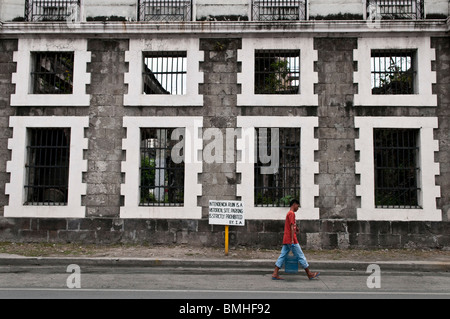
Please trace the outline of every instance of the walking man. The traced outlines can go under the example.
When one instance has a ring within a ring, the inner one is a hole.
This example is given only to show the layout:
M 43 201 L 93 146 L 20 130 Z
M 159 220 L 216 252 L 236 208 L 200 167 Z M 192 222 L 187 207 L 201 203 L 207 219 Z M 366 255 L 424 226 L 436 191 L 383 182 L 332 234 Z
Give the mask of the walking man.
M 316 279 L 321 274 L 318 272 L 311 272 L 309 269 L 309 265 L 301 248 L 297 239 L 296 233 L 300 231 L 299 230 L 296 225 L 295 211 L 297 212 L 300 204 L 298 200 L 294 199 L 290 202 L 290 210 L 286 217 L 282 251 L 275 265 L 276 265 L 275 269 L 272 275 L 272 280 L 283 280 L 278 273 L 282 267 L 290 251 L 292 251 L 294 255 L 297 259 L 301 266 L 305 271 L 307 275 L 310 280 Z

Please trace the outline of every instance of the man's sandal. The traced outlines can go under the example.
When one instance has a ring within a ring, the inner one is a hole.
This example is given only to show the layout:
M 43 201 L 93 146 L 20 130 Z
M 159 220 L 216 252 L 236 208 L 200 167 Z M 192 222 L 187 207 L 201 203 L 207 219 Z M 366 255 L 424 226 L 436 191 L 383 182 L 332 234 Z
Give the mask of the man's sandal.
M 320 274 L 320 272 L 315 272 L 317 273 L 313 273 L 312 276 L 308 276 L 309 280 L 317 280 Z
M 284 280 L 284 279 L 277 275 L 278 276 L 272 276 L 272 280 Z

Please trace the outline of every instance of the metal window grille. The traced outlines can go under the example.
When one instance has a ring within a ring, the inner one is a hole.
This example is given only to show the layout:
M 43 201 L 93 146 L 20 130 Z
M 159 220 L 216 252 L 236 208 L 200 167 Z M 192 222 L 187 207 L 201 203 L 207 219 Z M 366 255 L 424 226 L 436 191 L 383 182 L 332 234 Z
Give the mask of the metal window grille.
M 256 128 L 255 140 L 257 148 L 256 157 L 254 168 L 255 174 L 254 186 L 255 206 L 270 207 L 288 207 L 290 202 L 293 198 L 300 200 L 300 128 Z M 278 160 L 275 159 L 278 155 Z
M 192 21 L 192 0 L 139 0 L 138 9 L 139 11 L 138 16 L 140 21 Z
M 186 95 L 187 73 L 187 56 L 186 52 L 146 52 L 144 56 L 143 88 L 144 94 L 158 94 L 181 95 Z
M 306 11 L 307 5 L 306 0 L 252 0 L 253 20 L 256 21 L 272 21 L 295 20 L 306 20 Z
M 36 52 L 32 53 L 33 67 L 33 71 L 31 72 L 32 82 L 32 94 L 72 94 L 73 90 L 74 52 Z
M 372 50 L 371 64 L 372 86 L 372 94 L 380 95 L 415 94 L 415 86 L 414 88 L 416 74 L 415 59 L 415 51 L 407 50 Z
M 255 94 L 300 94 L 300 50 L 257 50 L 255 53 Z
M 141 131 L 141 156 L 140 179 L 140 206 L 184 206 L 184 185 L 185 169 L 184 160 L 178 160 L 174 161 L 172 154 L 174 147 L 179 147 L 182 142 L 172 139 L 172 135 L 175 129 L 173 128 L 143 128 Z M 175 150 L 178 153 L 181 149 Z M 180 155 L 184 158 L 184 153 Z
M 46 205 L 50 206 L 67 205 L 70 150 L 70 128 L 31 128 L 27 130 L 28 136 L 26 172 L 25 192 L 26 200 L 25 205 Z
M 419 207 L 419 195 L 420 189 L 418 185 L 418 178 L 420 171 L 418 160 L 419 147 L 418 144 L 419 130 L 413 129 L 374 129 L 374 149 L 375 171 L 375 203 L 377 208 L 402 208 L 406 209 Z
M 25 19 L 28 21 L 65 21 L 67 18 L 69 16 L 75 12 L 79 12 L 80 4 L 80 0 L 25 0 Z
M 410 19 L 415 20 L 424 19 L 424 0 L 367 0 L 367 12 L 374 12 L 379 17 L 383 19 Z

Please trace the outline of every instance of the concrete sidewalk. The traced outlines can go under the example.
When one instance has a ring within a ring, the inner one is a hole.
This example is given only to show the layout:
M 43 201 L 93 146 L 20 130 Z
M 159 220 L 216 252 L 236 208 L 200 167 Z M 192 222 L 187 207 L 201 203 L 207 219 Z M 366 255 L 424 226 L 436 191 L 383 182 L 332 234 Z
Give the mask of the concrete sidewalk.
M 80 266 L 103 267 L 157 267 L 180 268 L 200 268 L 205 270 L 222 268 L 249 270 L 249 269 L 266 271 L 274 268 L 274 260 L 262 259 L 253 259 L 249 260 L 239 259 L 167 258 L 145 258 L 119 257 L 25 257 L 16 255 L 0 254 L 0 266 L 66 266 L 72 264 L 76 264 Z M 365 271 L 370 264 L 378 264 L 382 270 L 389 271 L 422 272 L 450 272 L 450 261 L 375 261 L 371 262 L 367 261 L 341 260 L 309 260 L 312 269 L 317 270 Z
M 76 264 L 80 266 L 105 267 L 154 267 L 212 269 L 232 269 L 272 271 L 276 260 L 279 255 L 279 250 L 272 250 L 256 249 L 249 247 L 233 247 L 226 257 L 223 249 L 210 247 L 195 247 L 184 245 L 165 246 L 161 245 L 99 245 L 23 243 L 1 243 L 0 248 L 0 266 L 66 266 L 72 264 Z M 385 270 L 399 271 L 450 272 L 450 251 L 442 250 L 384 250 L 308 250 L 304 251 L 312 270 L 366 271 L 369 265 L 376 264 Z

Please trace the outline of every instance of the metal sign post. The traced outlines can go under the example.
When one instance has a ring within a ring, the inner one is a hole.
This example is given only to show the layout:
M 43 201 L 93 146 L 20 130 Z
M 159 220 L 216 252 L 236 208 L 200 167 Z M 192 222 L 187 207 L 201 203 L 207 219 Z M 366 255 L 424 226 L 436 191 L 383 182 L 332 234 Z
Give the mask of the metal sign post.
M 209 225 L 225 225 L 225 255 L 228 256 L 229 248 L 229 226 L 245 226 L 244 206 L 241 201 L 227 201 L 209 200 Z

